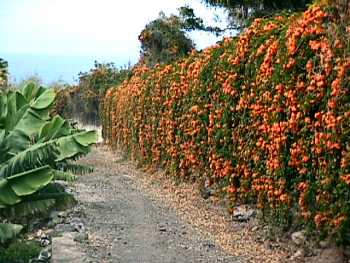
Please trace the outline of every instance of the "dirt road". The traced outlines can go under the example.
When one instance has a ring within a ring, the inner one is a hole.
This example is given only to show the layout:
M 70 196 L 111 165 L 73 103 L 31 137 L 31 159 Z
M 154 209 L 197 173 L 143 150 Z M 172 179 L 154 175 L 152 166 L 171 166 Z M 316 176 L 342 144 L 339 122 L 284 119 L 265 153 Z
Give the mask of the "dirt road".
M 83 220 L 89 235 L 89 241 L 82 246 L 89 258 L 88 262 L 124 262 L 137 263 L 204 262 L 227 262 L 236 263 L 244 261 L 226 253 L 217 246 L 213 240 L 207 239 L 200 235 L 188 224 L 180 219 L 175 212 L 165 206 L 161 202 L 157 202 L 147 197 L 137 185 L 138 171 L 130 162 L 123 160 L 121 156 L 109 152 L 101 146 L 79 162 L 96 167 L 94 173 L 80 176 L 76 186 L 77 196 L 84 213 Z

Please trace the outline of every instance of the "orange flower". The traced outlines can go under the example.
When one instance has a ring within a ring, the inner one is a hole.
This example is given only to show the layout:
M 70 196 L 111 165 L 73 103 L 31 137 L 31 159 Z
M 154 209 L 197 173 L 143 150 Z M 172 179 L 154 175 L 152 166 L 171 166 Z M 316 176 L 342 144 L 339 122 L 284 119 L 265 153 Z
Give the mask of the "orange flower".
M 324 214 L 319 213 L 314 217 L 314 221 L 316 225 L 318 228 L 325 224 L 326 223 L 328 219 L 326 215 Z
M 341 178 L 346 184 L 350 186 L 350 174 L 346 174 L 346 175 L 341 176 Z

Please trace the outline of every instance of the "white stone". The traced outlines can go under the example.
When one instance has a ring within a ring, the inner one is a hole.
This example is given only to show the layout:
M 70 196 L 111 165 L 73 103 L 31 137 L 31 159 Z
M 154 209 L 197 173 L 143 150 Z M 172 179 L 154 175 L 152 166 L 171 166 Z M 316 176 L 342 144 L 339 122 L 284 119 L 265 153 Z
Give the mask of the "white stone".
M 299 246 L 305 244 L 306 242 L 306 240 L 305 231 L 300 231 L 292 233 L 291 238 L 294 243 Z

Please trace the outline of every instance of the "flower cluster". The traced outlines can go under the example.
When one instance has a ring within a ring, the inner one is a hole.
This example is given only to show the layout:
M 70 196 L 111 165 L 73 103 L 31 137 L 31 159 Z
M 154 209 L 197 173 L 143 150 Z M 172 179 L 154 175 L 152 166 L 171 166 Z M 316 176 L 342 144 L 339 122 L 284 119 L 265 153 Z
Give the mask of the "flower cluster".
M 332 41 L 333 35 L 328 30 L 336 25 L 335 17 L 320 7 L 312 7 L 300 16 L 278 17 L 267 20 L 258 19 L 236 39 L 227 38 L 220 44 L 199 52 L 194 52 L 187 58 L 172 64 L 153 68 L 135 67 L 132 78 L 121 85 L 110 89 L 107 93 L 104 102 L 104 136 L 112 146 L 120 147 L 142 162 L 163 167 L 170 173 L 186 178 L 203 177 L 218 188 L 230 200 L 254 201 L 261 208 L 277 209 L 281 207 L 288 207 L 287 211 L 298 211 L 294 218 L 331 234 L 350 231 L 350 139 L 350 52 L 336 41 Z M 344 29 L 344 34 L 348 39 L 349 33 Z

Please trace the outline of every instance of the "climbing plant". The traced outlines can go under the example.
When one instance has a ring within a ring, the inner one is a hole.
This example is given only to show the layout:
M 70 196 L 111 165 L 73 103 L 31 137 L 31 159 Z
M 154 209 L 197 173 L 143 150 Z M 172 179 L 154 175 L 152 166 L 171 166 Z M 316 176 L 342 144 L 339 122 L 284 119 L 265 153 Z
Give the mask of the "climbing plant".
M 217 190 L 217 195 L 225 198 L 230 213 L 237 202 L 251 202 L 264 211 L 271 211 L 272 217 L 286 226 L 292 223 L 304 226 L 324 236 L 328 235 L 345 244 L 350 244 L 350 133 L 350 105 L 349 101 L 350 73 L 350 26 L 348 22 L 340 23 L 338 12 L 333 6 L 325 3 L 313 6 L 304 12 L 291 15 L 280 15 L 265 19 L 257 19 L 238 37 L 224 39 L 221 43 L 199 52 L 192 52 L 189 57 L 164 65 L 153 67 L 142 66 L 135 68 L 133 77 L 121 85 L 107 90 L 104 103 L 104 136 L 111 146 L 123 150 L 143 164 L 164 167 L 168 173 L 183 179 L 205 180 Z

